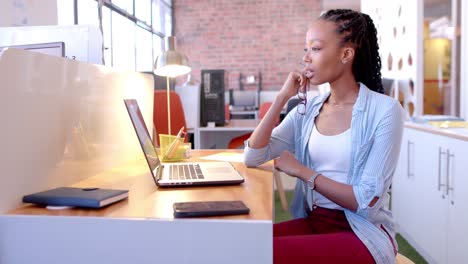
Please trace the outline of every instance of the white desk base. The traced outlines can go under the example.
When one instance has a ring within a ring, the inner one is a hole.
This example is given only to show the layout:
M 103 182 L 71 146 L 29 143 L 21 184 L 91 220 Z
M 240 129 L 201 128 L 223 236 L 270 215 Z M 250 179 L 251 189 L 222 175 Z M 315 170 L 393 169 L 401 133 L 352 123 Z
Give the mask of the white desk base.
M 0 263 L 9 263 L 22 264 L 33 263 L 42 264 L 57 263 L 80 264 L 105 263 L 120 264 L 137 263 L 141 264 L 168 263 L 253 263 L 272 263 L 272 222 L 268 221 L 197 219 L 130 219 L 93 217 L 35 216 L 1 215 L 0 220 Z

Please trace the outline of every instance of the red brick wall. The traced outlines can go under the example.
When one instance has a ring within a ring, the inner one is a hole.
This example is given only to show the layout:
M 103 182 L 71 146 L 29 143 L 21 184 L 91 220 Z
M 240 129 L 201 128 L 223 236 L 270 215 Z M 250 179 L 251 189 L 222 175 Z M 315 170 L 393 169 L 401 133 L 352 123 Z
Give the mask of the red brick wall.
M 276 90 L 280 89 L 289 71 L 299 68 L 299 63 L 302 59 L 306 33 L 308 26 L 320 13 L 320 0 L 178 0 L 173 0 L 174 14 L 174 31 L 177 38 L 177 48 L 182 51 L 188 56 L 192 69 L 192 78 L 200 82 L 200 69 L 225 69 L 228 77 L 228 84 L 226 90 L 231 88 L 235 89 L 239 88 L 238 74 L 249 75 L 256 74 L 260 71 L 262 75 L 262 90 Z

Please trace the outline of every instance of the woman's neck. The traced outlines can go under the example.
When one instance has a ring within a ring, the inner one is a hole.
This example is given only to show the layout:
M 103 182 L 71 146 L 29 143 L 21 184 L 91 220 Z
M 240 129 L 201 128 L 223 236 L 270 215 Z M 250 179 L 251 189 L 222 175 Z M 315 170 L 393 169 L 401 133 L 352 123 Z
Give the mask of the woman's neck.
M 359 84 L 355 81 L 354 77 L 352 78 L 343 78 L 334 82 L 330 83 L 330 95 L 327 101 L 333 105 L 337 105 L 354 104 L 357 98 L 359 91 Z

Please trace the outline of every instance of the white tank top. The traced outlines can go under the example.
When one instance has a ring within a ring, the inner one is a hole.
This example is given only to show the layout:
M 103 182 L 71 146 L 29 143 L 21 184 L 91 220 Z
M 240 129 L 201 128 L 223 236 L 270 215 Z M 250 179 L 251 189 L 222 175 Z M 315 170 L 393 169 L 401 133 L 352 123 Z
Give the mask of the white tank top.
M 341 183 L 347 183 L 348 172 L 350 167 L 351 153 L 351 128 L 338 135 L 330 136 L 322 135 L 314 125 L 309 141 L 308 149 L 312 163 L 312 168 L 317 172 L 328 178 Z M 315 190 L 312 202 L 310 198 L 310 194 L 308 194 L 308 202 L 310 207 L 314 204 L 321 207 L 332 209 L 339 209 L 343 210 L 343 208 L 326 198 Z

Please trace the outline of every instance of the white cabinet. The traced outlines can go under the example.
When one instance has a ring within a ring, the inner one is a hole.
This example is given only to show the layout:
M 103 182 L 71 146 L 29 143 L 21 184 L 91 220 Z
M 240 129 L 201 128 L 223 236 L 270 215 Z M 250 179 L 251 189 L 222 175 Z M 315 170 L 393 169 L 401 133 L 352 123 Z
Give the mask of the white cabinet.
M 468 141 L 466 141 L 461 144 L 460 140 L 450 139 L 449 142 L 450 149 L 449 162 L 448 203 L 448 232 L 449 236 L 448 245 L 448 259 L 447 263 L 468 263 Z
M 423 207 L 421 207 L 421 184 L 425 184 L 426 179 L 430 175 L 419 173 L 416 175 L 415 171 L 420 171 L 425 168 L 419 165 L 427 163 L 428 156 L 422 154 L 429 152 L 429 146 L 423 143 L 428 140 L 424 138 L 425 134 L 421 134 L 414 130 L 405 130 L 400 153 L 399 161 L 392 185 L 392 208 L 396 221 L 405 237 L 417 239 L 423 236 L 421 225 L 421 219 L 417 217 L 413 217 L 413 215 L 421 216 L 423 212 Z
M 400 157 L 392 186 L 392 208 L 399 231 L 429 262 L 438 263 L 468 263 L 468 251 L 466 247 L 468 243 L 468 177 L 465 173 L 468 169 L 468 141 L 465 141 L 431 133 L 409 128 L 405 128 Z

